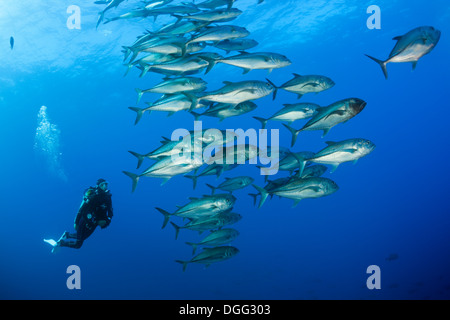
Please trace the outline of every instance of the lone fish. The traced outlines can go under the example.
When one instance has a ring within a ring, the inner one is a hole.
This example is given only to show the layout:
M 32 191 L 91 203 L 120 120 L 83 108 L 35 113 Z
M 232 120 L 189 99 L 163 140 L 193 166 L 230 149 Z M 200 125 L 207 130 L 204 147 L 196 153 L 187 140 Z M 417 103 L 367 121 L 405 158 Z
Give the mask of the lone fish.
M 414 29 L 402 36 L 393 37 L 393 40 L 397 40 L 396 44 L 389 56 L 387 60 L 383 61 L 367 55 L 366 56 L 378 63 L 381 67 L 386 79 L 388 78 L 387 65 L 389 62 L 396 63 L 411 62 L 413 70 L 415 69 L 419 59 L 432 51 L 439 41 L 441 33 L 439 30 L 429 26 L 423 26 Z

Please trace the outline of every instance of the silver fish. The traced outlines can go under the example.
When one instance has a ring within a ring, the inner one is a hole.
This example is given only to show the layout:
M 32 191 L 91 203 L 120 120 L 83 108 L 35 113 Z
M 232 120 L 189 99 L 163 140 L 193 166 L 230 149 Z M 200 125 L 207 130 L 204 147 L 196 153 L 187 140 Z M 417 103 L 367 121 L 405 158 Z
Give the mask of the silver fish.
M 327 77 L 319 75 L 308 75 L 302 76 L 294 73 L 294 79 L 291 80 L 276 88 L 277 90 L 282 89 L 297 94 L 300 99 L 304 94 L 309 93 L 318 93 L 331 88 L 335 85 L 334 81 Z
M 144 18 L 150 15 L 150 14 L 149 10 L 143 9 L 139 9 L 141 10 L 135 10 L 121 15 L 110 19 L 105 19 L 104 25 L 105 24 L 106 24 L 113 21 L 124 19 L 140 18 Z
M 226 226 L 231 225 L 236 223 L 242 219 L 241 215 L 236 213 L 232 213 L 230 209 L 229 211 L 223 212 L 213 216 L 200 218 L 198 219 L 194 219 L 189 222 L 183 226 L 179 226 L 172 222 L 169 223 L 175 228 L 176 232 L 176 239 L 181 229 L 188 229 L 193 231 L 197 231 L 201 234 L 205 231 L 217 229 Z
M 246 187 L 254 182 L 254 178 L 247 176 L 238 176 L 240 177 L 226 178 L 224 179 L 226 180 L 216 187 L 209 185 L 211 184 L 206 184 L 212 191 L 212 195 L 214 195 L 216 189 L 219 189 L 223 191 L 227 191 L 231 193 L 236 190 L 241 189 Z
M 151 52 L 155 53 L 168 54 L 180 56 L 185 56 L 187 48 L 185 39 L 177 36 L 163 38 L 157 41 L 149 43 L 142 43 L 139 47 L 135 48 L 135 51 L 142 52 Z
M 208 27 L 205 31 L 201 32 L 197 35 L 195 35 L 192 39 L 187 42 L 187 44 L 198 42 L 204 42 L 209 41 L 218 42 L 227 39 L 231 39 L 242 38 L 246 37 L 250 34 L 248 30 L 242 27 L 230 25 L 223 25 L 225 26 Z
M 124 75 L 124 77 L 126 76 L 133 67 L 138 65 L 143 69 L 148 65 L 164 63 L 175 60 L 176 58 L 175 56 L 158 53 L 151 53 L 136 61 L 125 64 L 126 67 L 127 65 L 127 70 Z
M 146 154 L 140 154 L 136 152 L 130 151 L 128 152 L 138 159 L 137 169 L 139 169 L 143 162 L 145 158 L 151 159 L 155 159 L 165 157 L 169 157 L 173 155 L 179 154 L 187 148 L 191 148 L 191 150 L 195 150 L 196 147 L 201 149 L 203 143 L 194 139 L 195 138 L 191 137 L 190 146 L 186 144 L 184 139 L 177 141 L 173 141 L 166 138 L 162 141 L 162 145 L 156 149 Z
M 339 142 L 332 142 L 330 141 L 326 142 L 328 146 L 314 155 L 314 156 L 308 159 L 308 161 L 318 163 L 324 164 L 328 164 L 332 166 L 331 172 L 334 172 L 341 163 L 352 161 L 355 163 L 359 159 L 367 155 L 372 152 L 375 148 L 375 144 L 369 140 L 356 138 L 358 139 L 350 139 Z
M 300 103 L 296 104 L 284 104 L 284 108 L 283 108 L 274 114 L 270 117 L 266 119 L 259 117 L 252 117 L 262 123 L 262 130 L 266 127 L 267 122 L 271 120 L 276 121 L 282 121 L 286 122 L 290 125 L 293 121 L 310 118 L 314 115 L 316 111 L 320 106 L 316 104 L 312 103 Z
M 152 93 L 173 94 L 183 92 L 200 92 L 206 89 L 207 83 L 203 79 L 194 77 L 182 77 L 178 78 L 172 79 L 167 79 L 152 88 L 145 90 L 143 90 L 136 88 L 136 92 L 138 93 L 138 98 L 137 102 L 138 104 L 141 98 L 144 93 Z
M 219 49 L 226 51 L 227 54 L 231 52 L 232 51 L 243 51 L 254 48 L 258 45 L 258 41 L 251 39 L 242 39 L 238 38 L 240 39 L 235 39 L 229 40 L 229 39 L 221 41 L 217 43 L 213 44 L 213 46 Z
M 272 198 L 273 196 L 272 191 L 286 184 L 292 180 L 301 178 L 306 179 L 304 178 L 318 177 L 322 176 L 328 169 L 325 165 L 313 165 L 305 168 L 302 174 L 300 175 L 286 177 L 273 180 L 268 180 L 266 186 L 263 188 L 269 193 Z M 257 197 L 260 193 L 256 194 L 249 194 L 254 199 L 254 205 L 256 205 Z
M 136 191 L 137 183 L 141 177 L 145 177 L 162 178 L 164 184 L 172 178 L 177 175 L 183 175 L 201 167 L 202 163 L 197 161 L 194 156 L 190 158 L 182 157 L 177 157 L 177 161 L 174 161 L 171 156 L 162 158 L 157 162 L 150 167 L 141 174 L 135 174 L 127 171 L 123 171 L 123 173 L 132 179 L 132 192 Z
M 142 77 L 149 71 L 159 72 L 170 75 L 180 75 L 196 73 L 209 66 L 209 62 L 199 57 L 186 56 L 171 61 L 167 63 L 154 65 L 150 65 L 145 67 L 140 77 Z
M 179 207 L 179 209 L 172 214 L 160 208 L 156 208 L 159 212 L 163 214 L 164 220 L 162 228 L 165 228 L 171 216 L 175 216 L 183 218 L 196 219 L 207 217 L 211 217 L 220 213 L 222 213 L 232 209 L 236 200 L 234 196 L 230 194 L 220 194 L 222 195 L 204 196 L 201 198 L 189 198 L 191 201 L 187 204 L 185 206 Z
M 201 21 L 216 22 L 227 22 L 233 20 L 239 16 L 243 12 L 241 10 L 234 8 L 228 9 L 220 9 L 212 10 L 195 14 L 183 16 L 179 16 L 174 14 L 172 15 L 176 17 L 180 20 L 183 19 L 197 20 Z
M 158 111 L 167 111 L 169 116 L 178 111 L 196 109 L 194 108 L 198 107 L 197 98 L 193 95 L 186 92 L 177 94 L 166 95 L 161 98 L 153 103 L 145 102 L 149 105 L 147 108 L 129 107 L 129 109 L 137 113 L 135 123 L 137 125 L 145 112 Z
M 129 63 L 133 62 L 140 53 L 145 52 L 156 53 L 168 55 L 170 54 L 178 56 L 182 56 L 187 53 L 186 41 L 183 37 L 179 36 L 169 35 L 157 35 L 159 36 L 154 36 L 148 39 L 144 36 L 143 42 L 139 40 L 137 44 L 133 44 L 132 46 L 123 46 L 126 60 L 130 53 L 134 53 L 130 59 Z
M 301 131 L 310 130 L 323 130 L 322 138 L 328 133 L 330 129 L 340 123 L 345 122 L 359 114 L 365 107 L 367 103 L 361 99 L 355 98 L 348 99 L 345 99 L 334 103 L 329 106 L 316 109 L 316 113 L 301 129 L 297 130 L 287 125 L 283 124 L 292 134 L 292 138 L 291 147 L 295 144 L 298 135 Z
M 183 265 L 183 272 L 185 271 L 188 264 L 191 263 L 198 263 L 205 264 L 207 268 L 211 263 L 220 262 L 231 258 L 240 252 L 237 248 L 230 246 L 220 246 L 222 247 L 208 248 L 204 248 L 204 251 L 190 260 L 186 261 L 177 260 L 175 261 Z
M 194 255 L 198 246 L 207 246 L 214 247 L 223 245 L 228 244 L 235 240 L 240 234 L 237 230 L 230 228 L 226 228 L 214 231 L 213 231 L 206 237 L 199 242 L 195 243 L 191 242 L 187 242 L 185 243 L 193 247 L 193 255 Z
M 224 81 L 225 86 L 222 88 L 216 91 L 208 93 L 200 98 L 200 100 L 222 103 L 226 103 L 236 105 L 245 101 L 253 100 L 261 98 L 266 96 L 270 94 L 274 91 L 274 87 L 269 83 L 261 81 L 243 81 L 234 83 L 226 81 Z
M 310 178 L 294 178 L 289 180 L 286 184 L 276 187 L 269 191 L 263 188 L 253 185 L 261 194 L 261 198 L 259 208 L 263 205 L 269 194 L 273 194 L 282 197 L 288 198 L 294 200 L 294 208 L 300 200 L 308 198 L 318 198 L 329 195 L 335 192 L 339 189 L 336 183 L 328 178 L 318 177 L 312 177 Z
M 221 119 L 219 121 L 232 117 L 241 115 L 252 111 L 256 109 L 257 105 L 251 101 L 246 101 L 237 105 L 233 105 L 220 103 L 210 108 L 201 114 L 196 113 L 191 111 L 191 114 L 195 116 L 195 120 L 197 120 L 202 116 L 207 116 Z
M 378 63 L 381 67 L 386 80 L 388 78 L 387 65 L 389 63 L 396 63 L 411 62 L 413 70 L 415 69 L 419 59 L 432 51 L 439 41 L 441 34 L 441 32 L 433 27 L 429 26 L 424 26 L 413 29 L 404 35 L 392 38 L 397 41 L 387 60 L 383 61 L 367 55 L 366 56 Z
M 274 69 L 278 68 L 282 68 L 288 66 L 292 63 L 286 56 L 280 54 L 268 52 L 251 53 L 243 52 L 241 54 L 225 58 L 218 61 L 217 62 L 223 63 L 239 67 L 244 69 L 244 74 L 245 74 L 252 70 L 257 69 L 265 69 L 270 72 Z

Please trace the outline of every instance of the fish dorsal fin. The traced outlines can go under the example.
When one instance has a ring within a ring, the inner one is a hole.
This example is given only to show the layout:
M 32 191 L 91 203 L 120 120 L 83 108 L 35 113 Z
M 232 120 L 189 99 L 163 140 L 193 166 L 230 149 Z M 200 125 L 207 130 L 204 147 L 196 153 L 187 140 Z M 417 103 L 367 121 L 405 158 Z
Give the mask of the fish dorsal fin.
M 296 73 L 294 73 L 292 74 L 296 77 L 302 77 L 302 76 Z
M 162 144 L 166 144 L 172 141 L 166 137 L 163 136 L 162 139 L 164 140 L 160 141 Z
M 397 36 L 393 38 L 393 40 L 398 41 L 403 37 L 401 36 Z
M 335 145 L 336 143 L 337 142 L 329 141 L 324 142 L 329 146 Z
M 229 81 L 223 81 L 223 84 L 228 85 L 230 85 L 234 83 L 230 81 Z
M 325 113 L 329 111 L 329 108 L 327 107 L 321 107 L 316 109 L 316 113 L 315 116 L 317 116 Z

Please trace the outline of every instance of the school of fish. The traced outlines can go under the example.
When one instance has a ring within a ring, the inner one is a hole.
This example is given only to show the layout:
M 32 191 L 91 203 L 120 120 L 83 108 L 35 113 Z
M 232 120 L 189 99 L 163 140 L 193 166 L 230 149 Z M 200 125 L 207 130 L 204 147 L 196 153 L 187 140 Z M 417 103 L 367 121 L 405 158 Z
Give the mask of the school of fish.
M 293 78 L 278 86 L 268 79 L 258 79 L 247 81 L 224 79 L 222 87 L 207 91 L 208 83 L 200 76 L 212 71 L 217 64 L 225 64 L 233 68 L 241 68 L 244 75 L 254 70 L 265 70 L 269 72 L 291 65 L 292 61 L 280 53 L 248 51 L 258 46 L 258 42 L 249 38 L 250 32 L 245 28 L 230 23 L 244 12 L 232 6 L 239 0 L 206 0 L 193 2 L 168 0 L 151 0 L 136 2 L 137 9 L 122 14 L 107 18 L 125 0 L 105 0 L 94 3 L 107 6 L 99 14 L 97 28 L 103 23 L 127 19 L 146 19 L 151 17 L 155 22 L 159 16 L 173 17 L 173 22 L 153 31 L 147 29 L 131 44 L 123 47 L 126 76 L 134 67 L 140 71 L 140 78 L 151 76 L 162 77 L 160 83 L 150 88 L 137 88 L 136 106 L 128 108 L 136 113 L 135 125 L 140 123 L 144 114 L 159 111 L 167 112 L 169 116 L 182 111 L 192 114 L 195 120 L 205 117 L 214 117 L 221 120 L 244 115 L 257 109 L 257 100 L 270 96 L 275 100 L 279 89 L 296 94 L 298 99 L 310 93 L 319 93 L 335 87 L 334 80 L 322 75 L 302 75 L 294 73 Z M 250 194 L 259 208 L 273 195 L 294 200 L 294 207 L 303 199 L 320 198 L 335 193 L 339 188 L 335 181 L 323 176 L 330 165 L 332 173 L 341 163 L 354 162 L 375 150 L 375 144 L 369 140 L 360 138 L 351 138 L 342 141 L 326 142 L 327 146 L 317 152 L 305 151 L 293 151 L 287 148 L 280 148 L 279 172 L 289 172 L 288 176 L 266 181 L 266 185 L 262 187 L 254 184 L 254 178 L 247 176 L 230 177 L 215 185 L 206 184 L 211 190 L 211 195 L 188 198 L 189 202 L 179 204 L 172 213 L 164 209 L 156 208 L 163 216 L 162 229 L 169 223 L 174 227 L 176 240 L 183 229 L 210 233 L 199 242 L 186 242 L 192 249 L 193 258 L 177 261 L 185 271 L 189 263 L 200 263 L 206 266 L 234 257 L 240 250 L 230 245 L 239 235 L 238 230 L 229 227 L 243 218 L 232 210 L 237 199 L 232 192 L 251 186 L 258 192 Z M 194 156 L 173 158 L 187 148 L 203 152 L 209 148 L 222 147 L 222 158 L 229 150 L 225 146 L 237 137 L 218 130 L 203 130 L 199 132 L 186 132 L 186 139 L 174 141 L 162 136 L 161 146 L 151 151 L 144 153 L 129 151 L 137 160 L 137 170 L 141 167 L 146 159 L 154 162 L 141 173 L 124 172 L 132 181 L 132 191 L 135 191 L 139 180 L 144 177 L 162 178 L 164 183 L 176 176 L 182 175 L 192 180 L 194 190 L 200 177 L 219 176 L 236 168 L 237 163 L 205 164 Z M 350 120 L 363 111 L 367 104 L 363 99 L 350 97 L 324 106 L 306 102 L 285 104 L 269 118 L 252 117 L 261 123 L 263 129 L 274 121 L 281 122 L 292 135 L 291 148 L 295 145 L 299 135 L 304 131 L 323 131 L 322 138 L 334 127 Z M 387 63 L 412 62 L 414 68 L 421 57 L 429 53 L 436 46 L 441 33 L 432 27 L 421 27 L 393 39 L 399 41 L 386 61 L 367 56 L 380 65 L 387 79 Z M 241 156 L 248 160 L 257 155 L 259 151 L 248 145 L 240 156 L 232 145 L 231 150 L 236 158 Z M 158 99 L 145 102 L 146 106 L 138 107 L 142 98 L 158 94 Z M 305 120 L 305 124 L 299 129 L 292 127 L 293 122 Z M 172 221 L 181 218 L 189 221 L 183 224 Z M 196 255 L 198 247 L 204 250 Z M 264 2 L 255 0 L 255 5 Z

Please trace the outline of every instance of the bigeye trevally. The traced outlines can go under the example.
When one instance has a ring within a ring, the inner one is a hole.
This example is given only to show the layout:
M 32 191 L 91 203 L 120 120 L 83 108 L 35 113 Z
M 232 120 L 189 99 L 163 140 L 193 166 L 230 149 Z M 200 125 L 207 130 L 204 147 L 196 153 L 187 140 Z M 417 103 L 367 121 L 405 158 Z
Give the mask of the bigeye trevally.
M 398 41 L 390 54 L 388 59 L 384 61 L 374 58 L 368 55 L 365 55 L 378 63 L 381 67 L 386 79 L 388 78 L 387 67 L 387 63 L 396 63 L 411 62 L 413 70 L 414 70 L 419 59 L 432 51 L 439 41 L 441 32 L 433 27 L 429 26 L 423 26 L 414 29 L 402 36 L 398 36 L 392 39 Z

